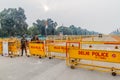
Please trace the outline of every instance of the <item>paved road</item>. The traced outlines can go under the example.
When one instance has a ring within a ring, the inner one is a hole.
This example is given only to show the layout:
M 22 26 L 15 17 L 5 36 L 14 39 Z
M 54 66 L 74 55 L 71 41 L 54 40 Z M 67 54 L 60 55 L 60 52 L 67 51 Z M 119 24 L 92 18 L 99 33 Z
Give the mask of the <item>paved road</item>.
M 118 76 L 114 77 L 109 74 L 111 73 L 106 73 L 94 71 L 92 71 L 84 69 L 75 69 L 73 70 L 68 67 L 65 65 L 65 61 L 63 60 L 54 59 L 50 60 L 46 58 L 47 59 L 39 59 L 34 57 L 28 58 L 24 56 L 25 57 L 8 58 L 10 57 L 0 57 L 1 61 L 0 62 L 0 80 L 120 80 L 120 76 Z

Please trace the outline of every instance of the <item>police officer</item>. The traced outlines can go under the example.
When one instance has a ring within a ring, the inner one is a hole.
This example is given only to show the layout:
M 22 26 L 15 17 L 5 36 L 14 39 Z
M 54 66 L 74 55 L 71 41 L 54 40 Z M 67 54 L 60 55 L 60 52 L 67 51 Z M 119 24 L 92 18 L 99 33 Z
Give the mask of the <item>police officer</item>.
M 37 35 L 33 36 L 34 37 L 30 40 L 33 41 L 39 41 L 39 39 Z
M 26 57 L 27 55 L 27 39 L 26 41 L 25 36 L 23 36 L 21 40 L 21 49 L 22 51 L 21 56 L 23 56 L 23 52 L 25 49 Z

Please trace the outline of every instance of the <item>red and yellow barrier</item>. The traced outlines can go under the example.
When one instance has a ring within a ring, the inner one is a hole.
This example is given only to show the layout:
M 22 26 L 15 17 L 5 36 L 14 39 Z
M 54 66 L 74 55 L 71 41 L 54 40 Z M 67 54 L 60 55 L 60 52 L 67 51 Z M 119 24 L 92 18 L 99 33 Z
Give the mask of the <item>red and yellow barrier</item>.
M 66 52 L 67 57 L 66 59 L 66 63 L 69 67 L 70 65 L 73 70 L 75 67 L 79 68 L 83 67 L 81 68 L 85 68 L 95 70 L 106 72 L 111 72 L 114 77 L 116 74 L 120 74 L 120 68 L 116 67 L 118 68 L 114 67 L 114 65 L 111 65 L 111 67 L 106 65 L 102 66 L 102 65 L 93 64 L 93 61 L 104 62 L 114 63 L 118 63 L 119 65 L 120 61 L 120 51 L 100 50 L 93 50 L 87 49 L 75 48 L 71 48 L 70 45 L 71 44 L 75 43 L 73 42 L 68 42 L 66 46 L 68 48 Z M 82 63 L 81 60 L 87 60 L 92 62 L 90 63 Z M 80 44 L 79 42 L 78 44 Z
M 65 55 L 66 51 L 66 46 L 63 46 L 54 44 L 50 44 L 47 46 L 48 48 L 47 52 L 50 60 L 51 58 L 55 57 L 53 58 L 65 59 L 66 57 L 66 53 Z
M 2 41 L 0 41 L 0 53 L 1 55 L 3 50 L 2 47 Z
M 44 47 L 44 43 L 42 43 L 30 42 L 29 45 L 29 51 L 30 55 L 35 55 L 40 57 L 38 58 L 45 57 L 46 56 Z
M 114 51 L 100 50 L 95 50 L 81 49 L 69 49 L 69 55 L 71 58 L 75 58 L 78 59 L 76 58 L 81 59 L 90 60 L 99 61 L 108 62 L 119 63 L 120 61 L 120 52 L 118 51 Z

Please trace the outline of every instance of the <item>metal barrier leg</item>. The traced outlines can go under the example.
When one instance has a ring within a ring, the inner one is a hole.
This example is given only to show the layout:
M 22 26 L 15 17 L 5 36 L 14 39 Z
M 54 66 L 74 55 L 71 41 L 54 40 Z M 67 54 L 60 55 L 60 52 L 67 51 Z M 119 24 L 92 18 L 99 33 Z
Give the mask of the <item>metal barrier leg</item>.
M 111 68 L 112 74 L 111 72 L 112 76 L 116 76 L 117 74 L 114 67 Z

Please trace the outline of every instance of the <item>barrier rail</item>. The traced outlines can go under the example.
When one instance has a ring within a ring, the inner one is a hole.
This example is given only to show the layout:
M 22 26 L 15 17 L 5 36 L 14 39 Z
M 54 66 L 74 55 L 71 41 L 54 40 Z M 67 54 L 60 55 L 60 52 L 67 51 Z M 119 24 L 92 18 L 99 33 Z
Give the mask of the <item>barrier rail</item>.
M 105 66 L 101 65 L 93 64 L 94 61 L 103 62 L 118 63 L 120 62 L 120 51 L 116 51 L 100 50 L 94 50 L 86 49 L 82 49 L 78 47 L 79 48 L 71 48 L 69 44 L 74 44 L 75 42 L 67 42 L 66 47 L 67 45 L 68 50 L 67 48 L 66 54 L 66 58 L 67 56 L 66 61 L 66 63 L 69 67 L 70 65 L 73 70 L 75 67 L 81 67 L 91 69 L 90 67 L 92 67 L 92 70 L 97 70 L 107 72 L 111 72 L 114 77 L 116 74 L 120 74 L 120 68 L 116 68 L 112 65 L 113 66 L 107 66 L 103 65 Z M 88 64 L 82 63 L 81 64 L 81 60 L 87 60 L 92 62 L 90 63 L 86 63 Z M 105 70 L 101 70 L 101 68 L 103 69 L 107 69 Z M 76 43 L 80 44 L 81 43 L 77 42 Z
M 54 58 L 65 59 L 66 57 L 65 56 L 66 50 L 66 46 L 57 45 L 53 44 L 50 44 L 46 47 L 48 47 L 48 51 L 47 49 L 49 59 L 50 59 L 54 57 Z

